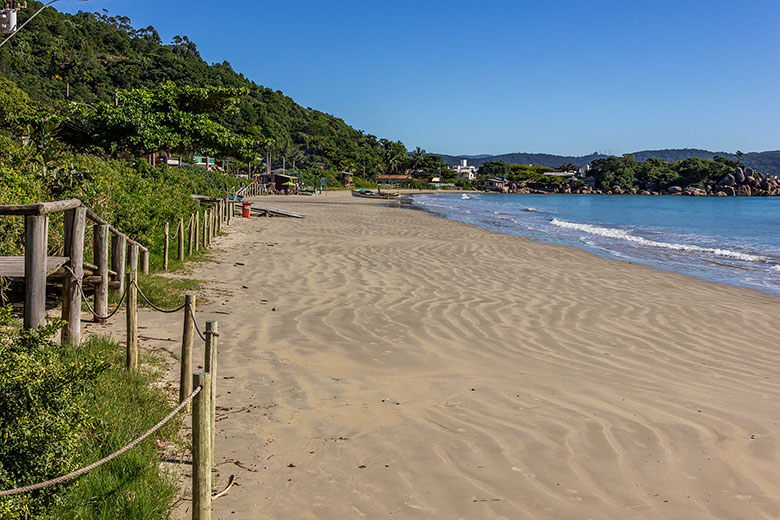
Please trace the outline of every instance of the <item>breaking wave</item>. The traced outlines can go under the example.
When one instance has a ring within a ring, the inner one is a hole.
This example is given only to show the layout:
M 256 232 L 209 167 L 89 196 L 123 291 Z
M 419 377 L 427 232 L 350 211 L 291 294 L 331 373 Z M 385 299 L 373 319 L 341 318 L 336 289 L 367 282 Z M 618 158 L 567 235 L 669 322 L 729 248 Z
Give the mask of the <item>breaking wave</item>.
M 594 235 L 626 241 L 645 246 L 677 251 L 703 253 L 718 257 L 734 259 L 749 262 L 773 263 L 772 258 L 734 251 L 727 249 L 703 247 L 691 244 L 672 243 L 656 241 L 637 236 L 628 231 L 615 228 L 601 227 L 588 224 L 576 223 L 555 218 L 550 222 L 554 225 L 562 228 L 571 229 Z

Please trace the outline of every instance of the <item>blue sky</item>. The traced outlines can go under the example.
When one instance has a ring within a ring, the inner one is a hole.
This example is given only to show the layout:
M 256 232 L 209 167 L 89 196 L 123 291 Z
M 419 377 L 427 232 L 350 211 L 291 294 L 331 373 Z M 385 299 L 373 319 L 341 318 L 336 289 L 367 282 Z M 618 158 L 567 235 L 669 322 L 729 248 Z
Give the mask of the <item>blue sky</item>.
M 433 152 L 459 154 L 530 152 L 582 155 L 598 150 L 618 154 L 644 149 L 694 147 L 722 151 L 780 150 L 780 2 L 775 1 L 524 1 L 316 1 L 278 2 L 260 1 L 209 2 L 174 0 L 61 0 L 54 4 L 60 11 L 101 10 L 130 17 L 135 26 L 154 25 L 166 42 L 177 33 L 191 37 L 207 62 L 229 61 L 235 69 L 261 85 L 285 92 L 300 104 L 336 115 L 357 128 Z

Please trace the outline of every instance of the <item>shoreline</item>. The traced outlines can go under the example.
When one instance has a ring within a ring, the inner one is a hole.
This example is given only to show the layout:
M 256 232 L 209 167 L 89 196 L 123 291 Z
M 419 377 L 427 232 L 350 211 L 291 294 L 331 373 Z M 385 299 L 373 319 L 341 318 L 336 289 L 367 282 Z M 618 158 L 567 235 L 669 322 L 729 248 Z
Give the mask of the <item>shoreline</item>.
M 598 257 L 585 251 L 495 232 L 345 194 L 320 197 L 264 197 L 253 200 L 308 215 L 305 220 L 273 218 L 238 219 L 215 243 L 210 262 L 196 265 L 192 277 L 208 280 L 198 318 L 220 320 L 219 401 L 215 489 L 232 473 L 240 485 L 214 503 L 214 518 L 354 518 L 393 514 L 403 518 L 725 518 L 771 517 L 780 515 L 778 400 L 777 299 L 750 289 L 729 287 L 646 266 Z M 180 330 L 165 319 L 143 310 L 138 321 L 144 327 L 142 348 L 162 347 L 175 356 Z
M 724 287 L 754 291 L 773 298 L 780 299 L 780 287 L 773 293 L 771 287 L 767 286 L 765 290 L 755 287 L 712 280 L 705 277 L 681 270 L 676 270 L 665 268 L 649 259 L 624 259 L 613 253 L 606 252 L 601 255 L 582 246 L 558 242 L 551 239 L 547 241 L 542 238 L 527 235 L 523 233 L 524 229 L 518 229 L 516 233 L 506 233 L 481 226 L 475 223 L 461 221 L 438 211 L 416 204 L 413 199 L 413 194 L 408 195 L 409 202 L 401 206 L 410 209 L 420 210 L 435 217 L 455 222 L 459 222 L 480 229 L 501 235 L 514 236 L 525 238 L 534 243 L 556 245 L 576 249 L 598 258 L 618 261 L 630 264 L 641 265 L 655 269 L 662 272 L 678 274 L 690 279 L 716 284 Z M 550 194 L 563 196 L 574 195 L 581 195 L 585 196 L 591 194 L 555 194 Z M 639 195 L 626 195 L 630 197 L 639 197 Z M 426 194 L 438 194 L 432 191 Z M 528 195 L 519 193 L 515 195 Z

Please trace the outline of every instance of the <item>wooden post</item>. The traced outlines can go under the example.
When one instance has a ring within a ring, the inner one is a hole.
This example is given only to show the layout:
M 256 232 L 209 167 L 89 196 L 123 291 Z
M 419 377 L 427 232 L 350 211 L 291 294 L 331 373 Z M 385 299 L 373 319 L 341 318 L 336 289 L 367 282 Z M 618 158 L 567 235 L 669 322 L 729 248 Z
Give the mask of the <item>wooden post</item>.
M 218 339 L 219 335 L 218 328 L 218 322 L 215 320 L 206 321 L 206 330 L 205 334 L 206 340 L 204 365 L 206 370 L 210 375 L 211 383 L 210 387 L 211 393 L 211 424 L 216 425 L 216 392 L 217 370 L 218 344 Z M 215 444 L 215 426 L 211 431 L 211 453 L 212 457 L 211 464 L 213 467 L 213 459 Z
M 188 251 L 188 255 L 191 256 L 193 252 L 194 244 L 194 238 L 195 234 L 194 229 L 194 224 L 195 220 L 194 215 L 191 214 L 189 222 L 189 230 Z
M 48 215 L 37 216 L 27 215 L 25 219 L 25 286 L 24 325 L 25 329 L 35 329 L 45 323 L 45 311 L 48 227 Z
M 183 263 L 185 256 L 185 250 L 184 227 L 183 218 L 179 218 L 178 221 L 178 258 L 179 262 Z
M 62 319 L 67 322 L 61 331 L 61 340 L 63 344 L 69 342 L 76 344 L 80 343 L 80 336 L 82 293 L 80 286 L 83 276 L 84 248 L 86 213 L 86 207 L 82 206 L 65 211 L 65 221 L 64 246 L 65 256 L 69 257 L 68 265 L 70 269 L 63 285 Z
M 141 273 L 144 274 L 149 274 L 149 253 L 148 249 L 140 249 L 140 253 Z
M 112 270 L 116 273 L 117 281 L 119 281 L 119 287 L 118 289 L 120 294 L 124 292 L 125 284 L 125 265 L 126 243 L 126 237 L 120 234 L 112 235 Z
M 135 370 L 138 366 L 138 342 L 137 319 L 137 288 L 135 284 L 137 280 L 136 271 L 129 271 L 126 276 L 128 292 L 126 306 L 127 338 L 126 366 L 127 370 Z
M 200 225 L 199 221 L 200 217 L 199 218 L 200 213 L 199 208 L 195 215 L 194 226 L 195 234 L 194 232 L 195 238 L 195 249 L 197 252 L 200 248 L 200 236 L 199 231 Z
M 167 272 L 169 265 L 169 223 L 165 221 L 164 228 L 164 239 L 163 262 L 163 270 Z
M 181 402 L 192 392 L 192 354 L 194 331 L 194 325 L 192 319 L 196 302 L 196 298 L 194 293 L 186 293 L 185 298 L 184 318 L 181 355 L 180 384 L 179 402 Z
M 98 268 L 97 273 L 101 280 L 95 287 L 94 306 L 95 313 L 100 316 L 105 316 L 108 314 L 109 266 L 109 238 L 110 230 L 108 224 L 95 224 L 93 227 L 93 244 L 94 261 Z M 103 323 L 107 320 L 96 318 L 96 322 Z
M 211 213 L 209 208 L 204 211 L 204 247 L 208 248 L 210 244 L 210 232 L 211 230 L 210 221 Z
M 203 372 L 199 372 L 193 375 L 196 387 L 202 387 L 194 399 L 192 419 L 192 449 L 193 465 L 192 480 L 193 520 L 211 520 L 211 464 L 212 456 L 210 452 L 211 435 L 210 431 L 213 425 L 211 425 L 210 402 L 210 374 Z
M 226 212 L 227 224 L 230 225 L 233 214 L 234 203 L 233 200 L 228 199 L 226 202 Z
M 129 247 L 128 260 L 128 271 L 138 271 L 139 247 L 137 243 L 131 243 Z

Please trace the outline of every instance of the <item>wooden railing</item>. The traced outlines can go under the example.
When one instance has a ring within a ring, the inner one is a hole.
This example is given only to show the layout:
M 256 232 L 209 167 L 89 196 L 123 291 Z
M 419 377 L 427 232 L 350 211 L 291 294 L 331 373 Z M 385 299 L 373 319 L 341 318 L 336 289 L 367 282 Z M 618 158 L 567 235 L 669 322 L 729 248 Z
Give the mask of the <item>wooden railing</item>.
M 61 268 L 64 270 L 62 308 L 62 319 L 67 322 L 62 331 L 62 341 L 78 342 L 80 338 L 81 284 L 87 282 L 95 286 L 95 312 L 100 315 L 107 314 L 109 285 L 113 282 L 121 292 L 124 288 L 125 257 L 127 245 L 130 251 L 128 259 L 131 270 L 138 270 L 139 256 L 141 263 L 141 272 L 147 273 L 149 269 L 149 252 L 147 248 L 110 225 L 77 199 L 65 200 L 24 205 L 0 205 L 0 216 L 25 216 L 25 249 L 23 270 L 14 269 L 16 257 L 4 257 L 6 268 L 16 274 L 21 270 L 24 280 L 24 328 L 36 328 L 45 322 L 45 305 L 47 277 Z M 49 224 L 49 214 L 64 212 L 64 251 L 62 257 L 48 257 L 47 252 Z M 93 257 L 95 265 L 84 263 L 85 226 L 87 218 L 94 223 Z M 84 265 L 89 266 L 94 275 L 84 277 Z M 112 252 L 109 270 L 109 236 L 112 244 Z M 0 269 L 0 276 L 9 274 Z

